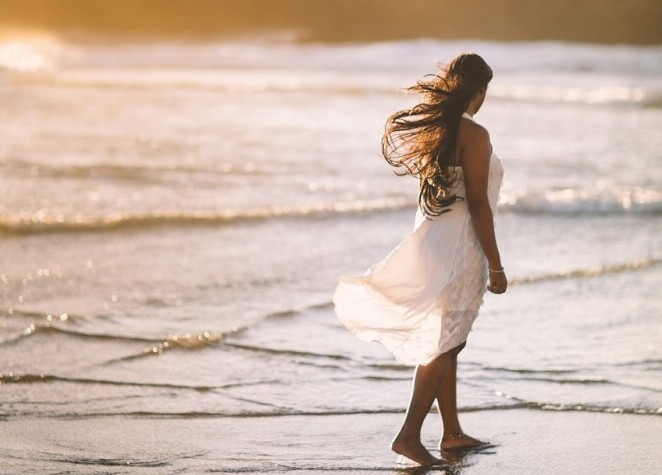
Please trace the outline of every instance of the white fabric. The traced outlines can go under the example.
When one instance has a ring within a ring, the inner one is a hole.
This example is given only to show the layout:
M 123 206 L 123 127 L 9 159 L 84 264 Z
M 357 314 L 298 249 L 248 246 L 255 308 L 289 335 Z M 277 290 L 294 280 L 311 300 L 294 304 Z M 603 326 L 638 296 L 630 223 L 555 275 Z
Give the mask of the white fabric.
M 427 364 L 440 355 L 465 341 L 482 304 L 487 282 L 487 263 L 472 225 L 466 200 L 454 202 L 450 211 L 432 219 L 426 219 L 419 208 L 416 215 L 414 229 L 380 262 L 374 265 L 362 276 L 340 276 L 333 300 L 338 319 L 360 339 L 367 342 L 378 341 L 391 351 L 399 362 L 406 365 Z M 502 161 L 492 152 L 489 166 L 488 197 L 494 215 L 503 175 Z M 465 197 L 461 166 L 455 168 L 459 178 L 455 190 L 458 196 Z M 464 117 L 474 120 L 465 112 Z

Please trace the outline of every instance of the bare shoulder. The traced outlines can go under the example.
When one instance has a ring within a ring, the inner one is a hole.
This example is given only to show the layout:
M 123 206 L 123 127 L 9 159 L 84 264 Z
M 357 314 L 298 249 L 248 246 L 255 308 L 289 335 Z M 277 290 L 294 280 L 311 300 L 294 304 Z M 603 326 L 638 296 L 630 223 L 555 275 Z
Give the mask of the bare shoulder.
M 464 118 L 460 120 L 460 124 L 458 132 L 458 141 L 461 143 L 472 143 L 481 142 L 489 144 L 490 140 L 489 133 L 486 128 L 468 119 Z
M 486 128 L 468 119 L 461 119 L 457 139 L 457 145 L 460 157 L 460 162 L 464 166 L 481 163 L 486 161 L 489 162 L 489 158 L 491 154 L 491 146 L 489 133 Z

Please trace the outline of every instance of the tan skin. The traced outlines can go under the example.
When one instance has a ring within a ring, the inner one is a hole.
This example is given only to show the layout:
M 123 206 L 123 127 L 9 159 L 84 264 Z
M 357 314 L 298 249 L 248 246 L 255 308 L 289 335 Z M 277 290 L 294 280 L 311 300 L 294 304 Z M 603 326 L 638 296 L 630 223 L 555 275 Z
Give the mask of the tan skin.
M 424 466 L 440 464 L 441 460 L 433 456 L 422 444 L 420 438 L 422 424 L 433 403 L 437 401 L 443 427 L 443 434 L 439 444 L 439 450 L 454 450 L 478 446 L 484 443 L 463 433 L 458 419 L 456 399 L 456 384 L 457 356 L 464 346 L 466 342 L 444 353 L 426 365 L 418 365 L 415 371 L 411 397 L 402 427 L 392 443 L 392 450 Z M 492 293 L 501 294 L 507 290 L 507 279 L 505 273 L 491 271 L 503 269 L 494 231 L 493 216 L 488 200 L 487 187 L 491 149 L 489 134 L 485 128 L 463 117 L 458 130 L 456 164 L 462 165 L 466 192 L 466 198 L 474 229 L 489 265 L 489 281 L 487 289 Z M 466 111 L 472 117 L 481 107 L 486 94 L 486 88 L 474 94 Z

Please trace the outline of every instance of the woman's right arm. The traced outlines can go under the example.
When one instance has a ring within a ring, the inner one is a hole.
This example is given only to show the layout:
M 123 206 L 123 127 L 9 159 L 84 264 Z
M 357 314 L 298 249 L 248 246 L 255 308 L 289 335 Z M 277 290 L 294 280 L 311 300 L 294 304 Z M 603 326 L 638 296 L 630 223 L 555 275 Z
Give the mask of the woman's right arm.
M 462 138 L 458 141 L 461 148 L 463 170 L 466 193 L 466 198 L 473 226 L 482 249 L 487 259 L 490 271 L 489 276 L 490 280 L 488 288 L 492 293 L 502 293 L 506 291 L 507 285 L 507 279 L 504 272 L 495 272 L 503 269 L 498 248 L 494 229 L 493 214 L 489 202 L 487 191 L 491 150 L 489 135 L 486 129 L 476 124 L 471 123 L 462 128 Z

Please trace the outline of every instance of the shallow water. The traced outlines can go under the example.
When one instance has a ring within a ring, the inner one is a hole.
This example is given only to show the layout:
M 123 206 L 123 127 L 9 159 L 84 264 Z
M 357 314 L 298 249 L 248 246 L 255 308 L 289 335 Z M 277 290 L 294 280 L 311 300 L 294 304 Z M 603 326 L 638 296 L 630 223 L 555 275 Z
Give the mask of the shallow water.
M 487 102 L 476 118 L 490 130 L 494 148 L 504 161 L 506 173 L 497 226 L 503 259 L 513 285 L 505 296 L 488 296 L 460 359 L 459 404 L 462 412 L 522 408 L 538 411 L 629 413 L 636 417 L 657 417 L 662 411 L 660 320 L 662 201 L 660 158 L 662 49 L 542 43 L 511 44 L 420 41 L 363 45 L 217 44 L 86 45 L 25 43 L 37 67 L 18 67 L 0 46 L 0 95 L 9 126 L 0 129 L 0 189 L 0 419 L 7 421 L 98 421 L 87 427 L 100 427 L 115 418 L 244 418 L 314 414 L 401 413 L 408 397 L 411 369 L 399 366 L 380 346 L 362 344 L 336 322 L 330 302 L 335 279 L 341 273 L 358 272 L 382 258 L 414 224 L 415 180 L 395 177 L 379 155 L 379 141 L 385 116 L 415 99 L 397 91 L 458 51 L 472 49 L 482 53 L 496 71 Z M 56 451 L 39 455 L 53 470 L 66 465 Z M 72 457 L 93 465 L 94 457 L 83 449 Z M 209 452 L 179 454 L 204 461 Z M 232 425 L 234 431 L 251 430 L 249 422 Z

